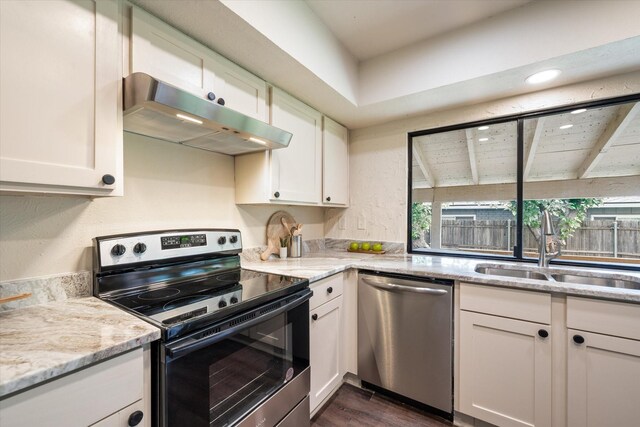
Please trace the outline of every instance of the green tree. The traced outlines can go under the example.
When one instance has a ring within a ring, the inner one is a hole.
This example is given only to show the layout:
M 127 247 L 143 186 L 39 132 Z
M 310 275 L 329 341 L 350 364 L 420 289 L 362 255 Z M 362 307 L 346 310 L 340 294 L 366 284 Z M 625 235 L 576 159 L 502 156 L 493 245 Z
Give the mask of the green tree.
M 523 208 L 523 223 L 535 237 L 539 242 L 540 234 L 540 213 L 544 210 L 549 211 L 552 216 L 556 218 L 556 232 L 564 245 L 566 241 L 582 224 L 585 220 L 588 209 L 602 204 L 602 200 L 597 198 L 582 198 L 580 199 L 557 199 L 535 200 L 525 200 Z M 507 204 L 506 208 L 515 216 L 516 214 L 516 202 L 512 201 Z
M 425 231 L 429 230 L 431 223 L 432 215 L 432 211 L 430 206 L 424 203 L 418 203 L 414 202 L 412 205 L 412 225 L 411 236 L 414 243 L 413 247 L 428 247 L 424 239 L 425 235 Z

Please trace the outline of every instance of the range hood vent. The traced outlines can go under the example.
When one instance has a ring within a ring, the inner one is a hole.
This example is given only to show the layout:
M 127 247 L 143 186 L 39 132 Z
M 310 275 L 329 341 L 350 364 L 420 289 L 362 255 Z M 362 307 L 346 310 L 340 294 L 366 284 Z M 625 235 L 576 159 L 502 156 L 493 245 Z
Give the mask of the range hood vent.
M 124 79 L 124 130 L 129 132 L 219 153 L 234 155 L 288 147 L 292 134 L 245 115 L 189 93 L 142 73 L 132 73 Z

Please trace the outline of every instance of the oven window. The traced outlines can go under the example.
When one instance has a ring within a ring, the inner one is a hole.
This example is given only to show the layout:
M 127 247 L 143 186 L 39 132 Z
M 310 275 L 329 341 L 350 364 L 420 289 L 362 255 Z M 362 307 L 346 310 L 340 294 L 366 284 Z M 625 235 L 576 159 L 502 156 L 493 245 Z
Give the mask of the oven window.
M 167 363 L 167 416 L 169 426 L 222 426 L 233 425 L 308 366 L 308 339 L 296 333 L 298 328 L 292 321 L 292 312 L 279 315 L 209 346 Z

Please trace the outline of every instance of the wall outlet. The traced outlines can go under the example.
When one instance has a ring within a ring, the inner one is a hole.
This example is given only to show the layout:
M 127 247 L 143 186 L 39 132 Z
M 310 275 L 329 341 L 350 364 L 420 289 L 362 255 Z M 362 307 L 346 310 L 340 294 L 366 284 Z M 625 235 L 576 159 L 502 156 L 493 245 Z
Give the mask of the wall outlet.
M 338 229 L 341 230 L 346 230 L 347 226 L 347 220 L 346 215 L 344 215 L 339 219 L 338 224 Z
M 357 226 L 358 230 L 365 230 L 366 228 L 366 219 L 364 214 L 362 213 L 358 215 L 358 217 Z

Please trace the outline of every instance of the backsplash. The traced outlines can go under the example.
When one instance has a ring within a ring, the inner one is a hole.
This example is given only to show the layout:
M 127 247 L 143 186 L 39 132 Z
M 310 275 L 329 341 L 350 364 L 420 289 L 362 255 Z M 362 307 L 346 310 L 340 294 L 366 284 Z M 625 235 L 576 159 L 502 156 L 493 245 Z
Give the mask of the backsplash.
M 92 295 L 92 274 L 89 270 L 80 272 L 15 280 L 0 282 L 0 299 L 27 293 L 32 295 L 25 298 L 1 304 L 0 305 L 0 311 L 6 311 L 33 305 L 65 300 L 72 298 L 84 297 Z

